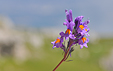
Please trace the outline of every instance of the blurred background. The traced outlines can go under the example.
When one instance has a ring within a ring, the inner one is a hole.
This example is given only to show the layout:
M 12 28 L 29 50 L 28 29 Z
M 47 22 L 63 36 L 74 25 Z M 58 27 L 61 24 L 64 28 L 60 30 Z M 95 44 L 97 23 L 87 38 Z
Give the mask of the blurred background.
M 62 63 L 60 67 L 56 70 L 59 71 L 113 71 L 113 25 L 112 21 L 113 17 L 113 0 L 55 0 L 57 1 L 51 0 L 0 0 L 0 71 L 52 71 L 54 67 L 58 64 L 63 57 L 63 51 L 60 49 L 52 49 L 51 41 L 52 42 L 53 41 L 59 36 L 59 32 L 64 31 L 65 31 L 66 27 L 67 26 L 63 26 L 63 22 L 65 22 L 66 17 L 65 13 L 65 9 L 69 10 L 70 8 L 72 11 L 73 15 L 73 19 L 77 17 L 78 16 L 84 16 L 83 22 L 84 21 L 88 19 L 91 21 L 88 25 L 90 29 L 90 38 L 89 36 L 90 41 L 88 44 L 88 48 L 86 48 L 80 49 L 80 46 L 75 46 L 74 51 L 72 54 L 72 57 L 69 57 L 68 60 L 72 60 L 74 61 L 66 62 Z

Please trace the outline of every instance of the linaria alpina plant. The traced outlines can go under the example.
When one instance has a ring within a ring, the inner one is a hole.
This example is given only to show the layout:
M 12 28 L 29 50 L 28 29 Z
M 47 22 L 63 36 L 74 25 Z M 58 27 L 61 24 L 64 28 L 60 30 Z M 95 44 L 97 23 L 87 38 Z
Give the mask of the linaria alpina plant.
M 53 42 L 50 43 L 53 44 L 53 48 L 59 48 L 63 49 L 64 53 L 64 57 L 63 58 L 60 62 L 54 69 L 53 71 L 55 71 L 60 65 L 63 61 L 66 61 L 69 56 L 70 55 L 72 54 L 70 53 L 74 51 L 74 48 L 72 46 L 76 44 L 77 46 L 77 44 L 80 45 L 80 49 L 82 49 L 84 45 L 86 48 L 88 47 L 87 44 L 89 41 L 89 39 L 87 37 L 89 36 L 88 31 L 89 33 L 89 29 L 87 25 L 87 24 L 91 21 L 87 20 L 84 22 L 82 22 L 83 16 L 79 16 L 74 19 L 74 21 L 73 23 L 72 10 L 69 10 L 69 13 L 68 10 L 65 10 L 66 16 L 67 19 L 64 21 L 67 21 L 62 24 L 67 26 L 67 28 L 65 32 L 60 32 L 59 35 L 60 33 L 60 37 L 59 37 Z M 67 46 L 64 46 L 66 45 L 62 43 L 65 42 L 65 40 L 66 40 L 69 39 Z

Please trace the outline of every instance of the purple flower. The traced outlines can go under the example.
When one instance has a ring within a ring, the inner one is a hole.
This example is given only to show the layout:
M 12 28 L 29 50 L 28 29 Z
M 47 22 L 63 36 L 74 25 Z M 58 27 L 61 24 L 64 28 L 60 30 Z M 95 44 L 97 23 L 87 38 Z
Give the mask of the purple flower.
M 75 22 L 75 28 L 78 29 L 80 24 L 81 23 L 83 18 L 85 17 L 82 16 L 77 16 L 79 17 L 75 18 L 74 24 Z
M 87 24 L 91 21 L 87 20 L 84 22 L 83 21 L 83 25 L 85 30 L 85 35 L 87 36 L 91 36 L 88 34 L 89 30 L 88 25 Z
M 89 36 L 88 32 L 89 30 L 88 26 L 87 25 L 89 22 L 89 20 L 87 20 L 84 22 L 82 22 L 83 16 L 80 16 L 76 18 L 75 21 L 76 29 L 77 33 L 81 33 L 79 34 Z
M 64 20 L 67 21 L 62 24 L 67 26 L 67 29 L 70 29 L 72 32 L 73 28 L 72 30 L 73 26 L 75 26 L 74 22 L 73 21 L 72 14 L 72 10 L 69 10 L 69 12 L 66 10 L 65 9 L 66 17 L 68 19 Z
M 69 29 L 68 28 L 65 32 L 64 34 L 64 32 L 60 32 L 60 36 L 61 34 L 63 38 L 64 36 L 66 40 L 69 38 L 74 39 L 75 37 L 71 30 Z
M 63 41 L 63 37 L 59 38 L 59 37 L 54 41 L 50 43 L 53 44 L 53 48 L 54 48 L 57 47 L 55 48 L 63 47 L 62 43 Z
M 65 11 L 67 20 L 69 22 L 73 21 L 72 14 L 72 10 L 69 10 L 69 13 L 66 9 Z
M 79 25 L 78 30 L 77 28 L 77 32 L 81 34 L 82 35 L 84 35 L 87 31 L 87 27 L 83 26 L 83 25 L 82 21 Z
M 87 44 L 89 41 L 89 39 L 84 37 L 83 35 L 78 41 L 79 46 L 80 44 L 80 49 L 84 48 L 82 47 L 85 46 L 87 48 L 88 47 Z
M 69 13 L 66 9 L 65 11 L 67 20 L 66 18 L 66 22 L 65 22 L 62 24 L 67 26 L 67 31 L 66 29 L 65 33 L 61 32 L 63 33 L 66 40 L 70 37 L 71 39 L 71 37 L 73 34 L 72 35 L 73 28 L 75 25 L 73 21 L 72 14 L 72 10 L 69 10 Z

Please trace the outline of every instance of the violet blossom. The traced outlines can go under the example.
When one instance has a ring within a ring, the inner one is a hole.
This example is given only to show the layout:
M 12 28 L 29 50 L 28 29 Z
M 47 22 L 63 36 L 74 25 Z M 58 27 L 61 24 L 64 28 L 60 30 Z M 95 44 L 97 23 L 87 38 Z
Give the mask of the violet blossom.
M 74 49 L 73 45 L 78 45 L 76 44 L 80 45 L 80 49 L 82 49 L 85 45 L 86 49 L 88 47 L 87 44 L 89 42 L 88 35 L 89 37 L 88 31 L 89 33 L 88 23 L 91 21 L 87 20 L 84 22 L 82 22 L 82 18 L 83 20 L 84 16 L 79 16 L 74 19 L 74 21 L 73 23 L 72 10 L 69 10 L 69 13 L 68 10 L 65 10 L 66 16 L 66 20 L 64 21 L 67 21 L 63 23 L 64 26 L 65 24 L 67 28 L 65 32 L 63 32 L 63 31 L 58 34 L 60 34 L 60 38 L 59 36 L 55 41 L 51 42 L 53 46 L 53 48 L 59 48 L 63 49 L 64 53 L 65 51 L 64 57 L 61 62 L 65 61 L 66 59 L 67 61 L 68 56 L 72 54 L 70 53 L 74 51 Z M 64 39 L 66 40 L 69 39 L 67 46 L 62 42 L 65 42 Z M 54 70 L 59 66 L 60 65 L 58 65 Z

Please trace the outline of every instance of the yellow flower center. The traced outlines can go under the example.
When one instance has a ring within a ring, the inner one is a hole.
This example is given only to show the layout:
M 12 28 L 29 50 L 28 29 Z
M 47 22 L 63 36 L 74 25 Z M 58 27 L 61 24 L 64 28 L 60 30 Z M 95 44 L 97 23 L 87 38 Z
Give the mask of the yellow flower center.
M 86 39 L 84 36 L 82 39 L 83 43 L 87 40 Z
M 84 30 L 87 31 L 87 29 Z
M 70 29 L 67 29 L 65 33 L 66 35 L 67 33 L 70 34 Z
M 61 41 L 59 40 L 61 39 L 57 38 L 55 43 L 59 43 Z
M 79 27 L 82 31 L 84 27 L 85 26 L 81 25 Z

